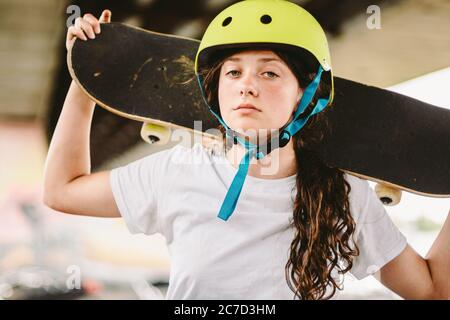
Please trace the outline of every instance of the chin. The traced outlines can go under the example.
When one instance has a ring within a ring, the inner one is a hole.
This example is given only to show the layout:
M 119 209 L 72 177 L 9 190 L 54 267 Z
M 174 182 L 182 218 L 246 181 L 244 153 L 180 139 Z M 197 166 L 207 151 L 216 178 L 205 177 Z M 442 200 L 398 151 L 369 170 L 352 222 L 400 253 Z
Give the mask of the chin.
M 261 129 L 261 125 L 257 123 L 253 123 L 248 121 L 236 121 L 232 123 L 231 122 L 230 128 L 231 128 L 236 131 L 242 133 L 248 131 L 253 131 Z
M 231 128 L 239 133 L 243 134 L 247 133 L 247 135 L 257 134 L 255 133 L 263 134 L 264 136 L 272 130 L 267 127 L 255 124 L 253 125 L 249 124 L 245 123 L 247 124 L 239 124 L 229 127 Z
M 267 131 L 276 130 L 282 126 L 282 124 L 278 126 L 277 126 L 272 123 L 264 123 L 259 119 L 254 119 L 247 117 L 239 117 L 237 118 L 233 118 L 228 121 L 224 119 L 227 125 L 232 129 L 238 132 L 242 133 L 248 131 L 252 132 L 259 130 L 265 130 Z

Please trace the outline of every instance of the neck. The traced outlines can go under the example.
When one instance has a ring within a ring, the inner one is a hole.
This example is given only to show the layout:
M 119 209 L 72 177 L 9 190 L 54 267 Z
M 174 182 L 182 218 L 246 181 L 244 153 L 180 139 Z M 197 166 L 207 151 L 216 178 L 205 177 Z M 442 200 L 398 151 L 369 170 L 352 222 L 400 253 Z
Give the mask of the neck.
M 248 175 L 259 178 L 266 179 L 278 179 L 288 177 L 294 175 L 297 171 L 296 162 L 292 139 L 291 139 L 285 147 L 281 148 L 277 148 L 263 158 L 259 160 L 255 158 L 252 159 L 249 166 Z M 226 156 L 229 162 L 237 169 L 246 152 L 245 148 L 239 144 L 235 144 L 227 151 Z

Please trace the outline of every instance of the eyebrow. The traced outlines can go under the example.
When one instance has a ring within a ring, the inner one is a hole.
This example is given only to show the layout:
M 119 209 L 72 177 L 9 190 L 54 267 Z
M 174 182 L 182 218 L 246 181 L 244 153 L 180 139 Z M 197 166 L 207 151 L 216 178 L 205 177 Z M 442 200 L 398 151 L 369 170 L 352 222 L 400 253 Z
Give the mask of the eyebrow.
M 259 58 L 258 61 L 267 62 L 275 61 L 279 62 L 283 62 L 278 58 Z M 229 58 L 224 61 L 225 62 L 230 61 L 237 62 L 241 61 L 241 58 L 237 58 L 237 57 L 235 58 Z

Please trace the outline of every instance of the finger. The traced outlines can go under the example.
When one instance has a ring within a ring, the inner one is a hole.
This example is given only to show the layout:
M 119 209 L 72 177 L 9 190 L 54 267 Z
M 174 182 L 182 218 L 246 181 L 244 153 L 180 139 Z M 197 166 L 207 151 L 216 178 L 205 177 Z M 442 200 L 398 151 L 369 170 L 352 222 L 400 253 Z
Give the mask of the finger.
M 72 48 L 74 44 L 75 40 L 75 38 L 70 41 L 66 42 L 66 47 L 67 51 L 71 51 Z
M 106 9 L 107 10 L 103 10 L 103 11 L 99 20 L 100 20 L 100 23 L 107 23 L 111 22 L 111 18 L 112 14 L 110 10 Z
M 74 31 L 75 27 L 74 26 L 70 26 L 68 29 L 68 31 L 66 35 L 66 42 L 67 42 L 71 41 L 74 37 Z
M 88 22 L 83 19 L 79 17 L 75 21 L 75 27 L 84 31 L 85 34 L 91 39 L 95 39 L 95 34 L 92 27 Z
M 88 13 L 83 16 L 83 19 L 89 23 L 93 28 L 96 34 L 100 33 L 100 23 L 97 19 L 97 18 L 93 16 L 94 15 Z
M 74 26 L 70 26 L 67 35 L 67 41 L 71 41 L 75 38 L 79 38 L 85 41 L 87 40 L 86 36 L 81 29 L 78 28 Z

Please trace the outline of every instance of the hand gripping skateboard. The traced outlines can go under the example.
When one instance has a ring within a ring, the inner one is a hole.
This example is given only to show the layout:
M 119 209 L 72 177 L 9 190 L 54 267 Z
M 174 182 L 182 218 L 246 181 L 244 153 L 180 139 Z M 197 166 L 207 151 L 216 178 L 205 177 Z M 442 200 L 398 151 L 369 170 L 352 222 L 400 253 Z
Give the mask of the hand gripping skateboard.
M 316 147 L 316 151 L 327 165 L 337 167 L 350 174 L 379 183 L 375 189 L 384 204 L 396 204 L 400 200 L 401 190 L 432 197 L 450 197 L 450 111 L 394 92 L 366 85 L 335 76 L 335 99 L 328 113 L 332 129 Z M 195 55 L 199 44 L 198 40 L 157 33 L 118 23 L 102 24 L 102 33 L 93 41 L 77 41 L 68 53 L 68 65 L 72 77 L 86 93 L 101 106 L 121 116 L 143 122 L 141 136 L 149 143 L 165 143 L 170 137 L 170 131 L 177 128 L 183 128 L 192 132 L 203 133 L 212 128 L 217 128 L 218 122 L 209 112 L 203 101 L 194 72 Z

